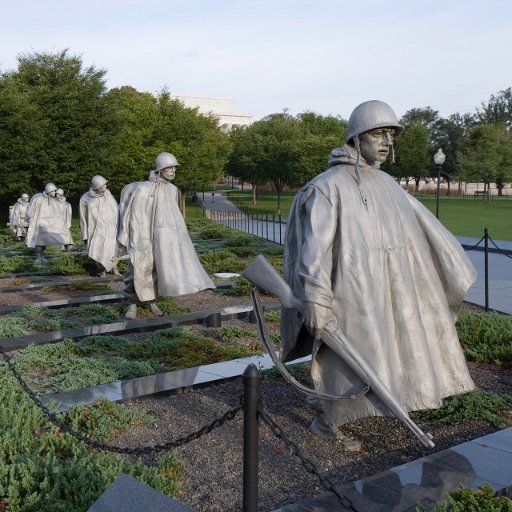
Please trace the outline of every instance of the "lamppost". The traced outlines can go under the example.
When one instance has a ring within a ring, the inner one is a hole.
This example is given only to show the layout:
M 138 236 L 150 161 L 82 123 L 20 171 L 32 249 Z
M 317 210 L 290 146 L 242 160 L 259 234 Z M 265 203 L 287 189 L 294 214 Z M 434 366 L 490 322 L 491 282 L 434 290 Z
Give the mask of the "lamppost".
M 445 161 L 446 156 L 440 147 L 437 152 L 434 156 L 434 161 L 437 166 L 437 177 L 436 200 L 436 218 L 439 218 L 439 208 L 440 186 L 441 172 L 442 166 Z

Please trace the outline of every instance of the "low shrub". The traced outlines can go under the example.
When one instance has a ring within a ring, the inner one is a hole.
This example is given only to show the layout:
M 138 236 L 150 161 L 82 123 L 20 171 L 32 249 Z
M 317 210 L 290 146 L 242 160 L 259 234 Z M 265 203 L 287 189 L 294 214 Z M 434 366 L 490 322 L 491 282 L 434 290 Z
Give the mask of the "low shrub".
M 442 408 L 414 412 L 412 415 L 423 421 L 436 422 L 447 424 L 451 424 L 464 421 L 483 420 L 490 424 L 496 428 L 501 428 L 510 424 L 510 420 L 504 416 L 512 410 L 512 397 L 504 394 L 493 393 L 477 390 L 469 393 L 446 398 Z
M 245 269 L 246 263 L 244 262 L 230 251 L 209 251 L 199 255 L 200 262 L 208 273 L 212 274 L 220 272 L 239 272 Z
M 473 361 L 492 364 L 508 368 L 512 368 L 512 317 L 506 315 L 495 313 L 479 313 L 462 311 L 457 321 L 456 325 L 458 334 L 467 359 Z
M 435 506 L 434 512 L 512 512 L 512 500 L 504 496 L 497 496 L 493 488 L 487 482 L 482 487 L 475 489 L 471 489 L 461 486 L 456 490 L 448 492 L 448 500 Z M 420 505 L 415 509 L 419 512 L 426 512 L 425 508 Z
M 15 273 L 28 272 L 35 271 L 37 268 L 33 261 L 29 256 L 16 255 L 11 257 L 0 256 L 0 273 Z

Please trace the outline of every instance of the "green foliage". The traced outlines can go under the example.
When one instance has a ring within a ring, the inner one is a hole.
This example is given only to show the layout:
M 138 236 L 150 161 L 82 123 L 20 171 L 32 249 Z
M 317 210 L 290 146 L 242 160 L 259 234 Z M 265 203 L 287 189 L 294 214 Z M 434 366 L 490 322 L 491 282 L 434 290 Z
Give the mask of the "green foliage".
M 215 224 L 211 223 L 213 224 L 208 225 L 200 230 L 198 234 L 198 238 L 207 239 L 220 239 L 232 236 L 233 231 L 225 226 L 220 224 Z
M 185 307 L 178 306 L 175 298 L 171 297 L 161 297 L 156 300 L 157 305 L 163 313 L 165 315 L 177 314 L 182 313 L 186 313 L 190 311 L 190 309 Z
M 512 500 L 504 496 L 497 496 L 493 488 L 487 482 L 483 486 L 477 489 L 471 489 L 461 486 L 456 490 L 448 492 L 448 501 L 436 505 L 434 512 L 512 512 Z M 427 512 L 423 506 L 417 506 L 417 512 Z
M 512 368 L 512 317 L 496 313 L 479 313 L 462 311 L 457 321 L 457 331 L 467 359 L 472 361 L 489 363 L 508 368 Z
M 86 274 L 92 274 L 96 272 L 96 267 L 93 260 L 92 260 L 85 254 L 80 253 L 78 254 L 60 254 L 51 260 L 50 269 L 54 269 L 58 273 L 63 275 Z
M 0 461 L 0 498 L 10 512 L 82 512 L 88 509 L 120 473 L 130 474 L 142 482 L 173 496 L 178 492 L 183 474 L 183 466 L 173 453 L 159 460 L 157 467 L 147 467 L 139 460 L 134 463 L 125 461 L 118 456 L 105 452 L 97 452 L 67 434 L 62 434 L 58 428 L 48 427 L 40 409 L 33 404 L 11 374 L 5 370 L 0 375 L 0 447 L 2 454 Z M 65 415 L 63 419 L 86 433 L 105 440 L 115 432 L 125 430 L 132 424 L 147 423 L 150 418 L 123 411 L 123 406 L 103 402 L 90 407 L 77 407 Z
M 233 253 L 229 251 L 209 251 L 199 255 L 200 262 L 208 273 L 211 274 L 222 272 L 241 272 L 247 265 Z
M 9 338 L 27 335 L 30 331 L 28 323 L 25 319 L 17 317 L 0 317 L 0 338 Z
M 273 310 L 265 312 L 264 317 L 267 322 L 276 323 L 280 323 L 281 315 L 281 311 L 279 310 Z
M 18 256 L 5 257 L 0 255 L 0 273 L 15 273 L 35 271 L 36 267 L 30 257 L 18 255 Z
M 128 425 L 139 425 L 150 424 L 155 421 L 151 416 L 130 410 L 123 406 L 115 402 L 101 398 L 88 405 L 74 405 L 70 410 L 65 413 L 63 419 L 68 426 L 76 431 L 100 441 L 104 441 L 117 432 L 125 431 Z
M 451 424 L 463 421 L 484 420 L 496 428 L 501 428 L 510 424 L 510 421 L 499 413 L 510 413 L 512 406 L 512 398 L 508 395 L 486 392 L 477 390 L 472 392 L 447 398 L 444 402 L 443 408 L 414 412 L 413 415 L 424 421 L 438 422 L 446 424 Z
M 257 339 L 258 336 L 256 332 L 253 328 L 242 327 L 234 325 L 236 326 L 220 327 L 218 331 L 219 335 L 223 342 L 241 341 L 248 338 L 253 339 Z
M 242 276 L 238 276 L 233 279 L 233 286 L 223 291 L 224 295 L 241 296 L 246 296 L 250 295 L 253 285 L 252 283 Z

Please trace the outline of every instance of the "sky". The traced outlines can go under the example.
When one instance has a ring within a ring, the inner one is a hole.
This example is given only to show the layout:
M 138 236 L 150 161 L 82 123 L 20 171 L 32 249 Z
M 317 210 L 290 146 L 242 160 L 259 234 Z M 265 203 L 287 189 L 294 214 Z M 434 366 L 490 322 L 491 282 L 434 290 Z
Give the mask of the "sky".
M 58 53 L 67 48 L 70 55 L 80 55 L 84 65 L 106 70 L 107 88 L 129 85 L 140 91 L 157 92 L 165 88 L 174 94 L 227 98 L 233 99 L 235 112 L 252 115 L 256 119 L 287 108 L 294 115 L 306 111 L 348 118 L 354 107 L 365 100 L 380 99 L 390 104 L 400 118 L 409 109 L 430 106 L 444 117 L 454 113 L 472 113 L 493 94 L 512 86 L 512 0 L 253 0 L 15 0 L 0 0 L 0 72 L 17 69 L 17 56 L 40 52 Z

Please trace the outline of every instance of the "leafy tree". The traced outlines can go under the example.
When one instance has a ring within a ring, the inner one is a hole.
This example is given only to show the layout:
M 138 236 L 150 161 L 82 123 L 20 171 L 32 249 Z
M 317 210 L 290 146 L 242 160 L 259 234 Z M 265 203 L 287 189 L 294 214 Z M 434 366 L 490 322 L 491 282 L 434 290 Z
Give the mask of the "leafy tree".
M 257 185 L 271 181 L 277 193 L 277 211 L 280 212 L 280 198 L 284 186 L 296 186 L 304 183 L 326 168 L 327 157 L 332 149 L 342 144 L 346 134 L 346 121 L 332 116 L 323 116 L 310 112 L 304 112 L 294 118 L 286 110 L 282 113 L 272 114 L 244 129 L 235 129 L 231 134 L 233 151 L 226 167 L 226 172 L 253 185 L 253 202 L 256 203 L 255 190 Z
M 339 117 L 327 116 L 323 116 L 310 112 L 305 112 L 297 116 L 303 136 L 299 144 L 299 161 L 300 173 L 298 177 L 300 183 L 305 183 L 324 170 L 326 167 L 327 158 L 331 150 L 342 145 L 346 137 L 347 126 L 347 122 Z
M 422 108 L 414 108 L 407 111 L 403 116 L 400 121 L 404 126 L 410 124 L 420 124 L 425 126 L 430 129 L 435 122 L 439 119 L 439 113 L 431 107 L 427 106 Z
M 387 167 L 391 173 L 399 179 L 402 177 L 414 177 L 416 184 L 416 189 L 418 188 L 421 177 L 426 175 L 428 164 L 428 158 L 429 144 L 428 131 L 427 127 L 421 124 L 411 124 L 405 126 L 404 130 L 400 136 L 395 139 L 395 164 Z
M 33 168 L 37 161 L 38 148 L 43 144 L 43 137 L 41 126 L 37 123 L 38 115 L 38 110 L 29 100 L 26 94 L 22 93 L 16 85 L 11 77 L 3 76 L 0 80 L 0 188 L 4 202 L 11 201 L 16 198 L 24 192 L 32 194 L 41 190 L 32 186 L 31 179 Z
M 106 95 L 105 71 L 90 67 L 84 68 L 80 57 L 68 55 L 68 51 L 64 50 L 59 53 L 36 53 L 18 56 L 18 69 L 4 76 L 12 82 L 17 91 L 30 106 L 34 131 L 37 135 L 35 150 L 30 172 L 30 183 L 34 189 L 41 190 L 47 181 L 53 181 L 67 192 L 76 192 L 87 188 L 91 177 L 103 171 L 110 161 L 112 141 L 112 136 L 115 131 L 115 118 Z
M 480 109 L 477 108 L 477 115 L 480 122 L 493 124 L 500 123 L 505 123 L 508 129 L 512 129 L 512 88 L 508 88 L 501 91 L 496 95 L 492 95 L 487 103 L 482 103 Z
M 484 183 L 484 190 L 488 190 L 491 182 L 503 183 L 512 179 L 512 135 L 507 129 L 506 124 L 496 124 L 482 123 L 473 127 L 458 157 L 461 170 L 461 176 L 465 177 L 466 181 L 480 181 Z
M 431 132 L 431 148 L 429 161 L 432 171 L 434 170 L 433 155 L 440 147 L 446 155 L 446 159 L 443 165 L 443 171 L 449 176 L 459 179 L 459 189 L 462 181 L 466 181 L 463 176 L 458 164 L 458 156 L 462 149 L 469 132 L 476 122 L 475 116 L 468 114 L 463 114 L 455 113 L 446 118 L 439 118 L 432 127 Z
M 146 179 L 158 153 L 165 151 L 173 153 L 181 164 L 175 182 L 182 192 L 193 190 L 200 184 L 209 182 L 221 176 L 230 150 L 229 138 L 218 127 L 215 119 L 198 113 L 196 109 L 186 108 L 177 100 L 172 100 L 168 92 L 163 91 L 157 96 L 147 93 L 141 93 L 130 87 L 123 87 L 109 92 L 121 125 L 116 137 L 112 174 L 116 180 L 114 190 L 119 190 L 129 182 Z

